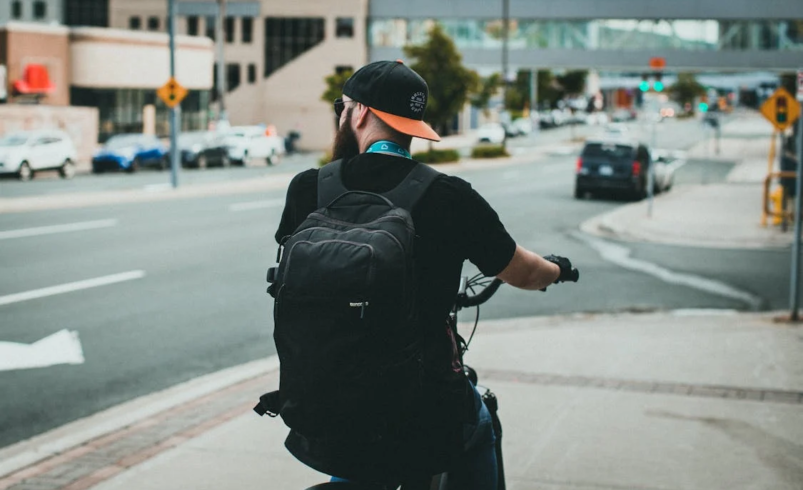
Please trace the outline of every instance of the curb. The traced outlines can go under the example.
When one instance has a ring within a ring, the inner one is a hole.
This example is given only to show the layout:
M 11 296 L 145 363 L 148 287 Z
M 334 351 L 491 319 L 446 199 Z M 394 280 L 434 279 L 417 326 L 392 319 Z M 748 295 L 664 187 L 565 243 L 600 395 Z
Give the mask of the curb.
M 625 205 L 593 217 L 583 222 L 579 227 L 580 231 L 589 235 L 633 243 L 649 243 L 665 245 L 693 247 L 713 249 L 758 250 L 784 250 L 789 248 L 790 244 L 784 241 L 768 239 L 755 241 L 717 240 L 707 240 L 696 238 L 679 237 L 670 230 L 639 232 L 636 221 L 646 220 L 646 200 Z M 677 198 L 705 186 L 697 185 L 689 185 L 674 189 L 672 195 L 659 195 L 654 198 L 656 203 L 670 197 Z
M 118 405 L 24 441 L 0 449 L 0 488 L 4 488 L 3 483 L 9 475 L 15 474 L 42 461 L 72 452 L 92 441 L 135 425 L 145 420 L 243 382 L 259 378 L 278 370 L 279 365 L 278 356 L 274 355 L 266 359 L 255 361 L 202 376 L 169 388 Z

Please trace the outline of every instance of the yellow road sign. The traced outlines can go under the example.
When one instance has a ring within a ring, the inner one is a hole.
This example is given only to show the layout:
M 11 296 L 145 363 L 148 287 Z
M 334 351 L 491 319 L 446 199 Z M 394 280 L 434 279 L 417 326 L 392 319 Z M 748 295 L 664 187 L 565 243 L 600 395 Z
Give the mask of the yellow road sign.
M 157 90 L 157 94 L 168 107 L 173 108 L 179 104 L 188 94 L 188 90 L 171 77 L 171 78 L 167 83 Z
M 764 117 L 780 131 L 783 131 L 792 126 L 800 115 L 801 111 L 800 105 L 788 91 L 781 87 L 762 105 L 760 110 Z

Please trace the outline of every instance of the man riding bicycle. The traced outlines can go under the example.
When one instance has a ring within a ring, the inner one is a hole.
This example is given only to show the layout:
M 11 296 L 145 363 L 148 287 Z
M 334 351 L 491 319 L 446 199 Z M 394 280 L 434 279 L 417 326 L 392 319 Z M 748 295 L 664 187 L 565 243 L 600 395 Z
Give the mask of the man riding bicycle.
M 417 326 L 423 353 L 423 396 L 403 416 L 392 436 L 368 442 L 351 443 L 346 439 L 329 440 L 292 430 L 285 443 L 289 451 L 303 463 L 332 477 L 371 482 L 385 482 L 411 474 L 432 475 L 448 470 L 450 487 L 464 489 L 496 489 L 495 437 L 489 413 L 473 385 L 463 373 L 460 356 L 460 339 L 449 321 L 464 260 L 470 260 L 481 272 L 524 290 L 539 290 L 568 278 L 572 268 L 567 259 L 551 256 L 544 258 L 516 244 L 491 206 L 463 179 L 438 173 L 410 212 L 415 226 L 415 300 L 418 309 Z M 400 61 L 380 61 L 363 66 L 344 85 L 342 97 L 334 102 L 339 123 L 332 154 L 345 189 L 381 194 L 390 192 L 421 164 L 411 159 L 410 146 L 413 136 L 438 142 L 440 138 L 423 120 L 428 97 L 427 82 Z M 319 169 L 310 169 L 295 176 L 288 189 L 285 209 L 275 239 L 282 244 L 319 207 Z

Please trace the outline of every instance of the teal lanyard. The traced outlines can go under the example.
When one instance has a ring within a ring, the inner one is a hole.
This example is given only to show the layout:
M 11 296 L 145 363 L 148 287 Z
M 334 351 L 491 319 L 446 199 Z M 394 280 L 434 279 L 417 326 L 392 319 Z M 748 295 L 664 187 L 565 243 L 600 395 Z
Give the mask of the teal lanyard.
M 381 140 L 372 144 L 366 151 L 366 153 L 383 153 L 400 156 L 411 159 L 412 157 L 408 151 L 399 145 L 393 142 L 385 140 Z

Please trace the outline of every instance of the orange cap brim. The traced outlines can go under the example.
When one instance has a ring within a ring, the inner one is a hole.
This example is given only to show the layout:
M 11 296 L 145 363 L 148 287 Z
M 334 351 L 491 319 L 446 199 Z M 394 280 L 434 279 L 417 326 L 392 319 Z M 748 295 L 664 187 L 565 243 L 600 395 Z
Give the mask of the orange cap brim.
M 428 125 L 422 121 L 402 117 L 368 107 L 371 111 L 384 122 L 394 129 L 404 134 L 433 141 L 440 141 L 438 134 Z

